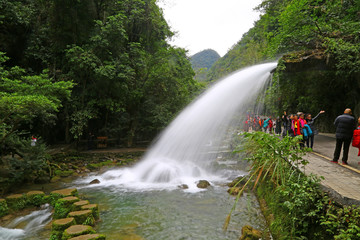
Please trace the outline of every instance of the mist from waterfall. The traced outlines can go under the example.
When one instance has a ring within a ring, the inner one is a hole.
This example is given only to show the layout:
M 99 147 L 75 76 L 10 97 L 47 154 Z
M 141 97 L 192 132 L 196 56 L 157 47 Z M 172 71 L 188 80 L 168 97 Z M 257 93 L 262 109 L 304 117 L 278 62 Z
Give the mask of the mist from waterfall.
M 175 119 L 160 135 L 155 141 L 142 160 L 133 167 L 108 171 L 97 178 L 101 181 L 101 185 L 113 185 L 133 189 L 152 189 L 175 188 L 182 184 L 188 185 L 191 190 L 195 182 L 201 179 L 213 181 L 223 177 L 219 173 L 212 171 L 211 165 L 216 159 L 219 151 L 226 148 L 224 142 L 232 126 L 239 123 L 239 119 L 246 116 L 247 111 L 255 109 L 256 100 L 259 93 L 264 88 L 266 81 L 270 76 L 270 72 L 276 67 L 276 63 L 266 63 L 242 69 L 220 80 L 185 108 Z

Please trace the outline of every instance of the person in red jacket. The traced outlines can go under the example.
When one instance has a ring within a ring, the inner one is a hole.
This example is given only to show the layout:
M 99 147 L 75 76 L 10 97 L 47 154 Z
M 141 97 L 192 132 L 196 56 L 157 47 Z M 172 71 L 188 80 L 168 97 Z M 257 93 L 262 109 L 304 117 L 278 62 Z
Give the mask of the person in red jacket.
M 359 148 L 358 156 L 360 156 L 360 116 L 358 119 L 358 127 L 354 130 L 352 144 L 353 147 Z M 360 165 L 360 162 L 359 163 Z

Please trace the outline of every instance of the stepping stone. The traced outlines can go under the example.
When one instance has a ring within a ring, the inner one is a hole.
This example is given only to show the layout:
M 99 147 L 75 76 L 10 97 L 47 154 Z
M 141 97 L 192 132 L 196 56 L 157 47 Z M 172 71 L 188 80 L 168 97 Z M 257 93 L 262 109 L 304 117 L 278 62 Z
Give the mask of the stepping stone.
M 47 201 L 45 193 L 41 191 L 31 191 L 26 194 L 26 195 L 28 199 L 28 204 L 34 206 L 39 206 L 46 203 Z
M 77 224 L 95 225 L 95 220 L 93 215 L 92 214 L 92 210 L 83 210 L 79 211 L 70 212 L 67 217 L 74 217 Z
M 82 235 L 96 233 L 92 227 L 87 225 L 73 225 L 66 229 L 63 234 L 62 239 L 65 240 L 76 237 Z
M 52 231 L 63 231 L 71 226 L 76 224 L 75 221 L 75 219 L 71 217 L 72 218 L 66 218 L 54 220 L 52 224 Z
M 9 195 L 11 196 L 6 197 L 6 201 L 9 208 L 15 210 L 19 210 L 25 208 L 26 204 L 26 199 L 24 195 L 22 194 L 15 194 L 13 195 Z
M 82 209 L 81 208 L 82 206 L 90 204 L 91 203 L 87 200 L 80 200 L 82 201 L 75 202 L 73 205 L 73 209 L 74 211 L 78 211 Z
M 77 189 L 75 188 L 73 189 L 64 189 L 52 191 L 50 194 L 50 198 L 51 200 L 50 202 L 53 207 L 55 204 L 58 199 L 70 196 L 77 196 L 78 194 Z
M 99 234 L 85 234 L 87 235 L 83 235 L 69 239 L 70 240 L 104 240 L 106 239 L 105 235 Z
M 79 201 L 79 198 L 74 196 L 71 196 L 67 197 L 58 199 L 55 205 L 54 209 L 54 213 L 53 218 L 56 219 L 65 218 L 72 210 L 72 206 L 75 202 Z
M 99 219 L 99 215 L 98 204 L 87 204 L 89 205 L 85 205 L 80 208 L 83 210 L 91 210 L 92 212 L 92 214 L 96 220 Z

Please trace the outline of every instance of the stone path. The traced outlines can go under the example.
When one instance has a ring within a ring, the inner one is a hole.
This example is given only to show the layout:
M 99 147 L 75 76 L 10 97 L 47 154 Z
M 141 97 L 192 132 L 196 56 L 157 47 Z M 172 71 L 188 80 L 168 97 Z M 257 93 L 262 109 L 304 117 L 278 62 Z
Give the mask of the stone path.
M 306 174 L 312 173 L 325 178 L 321 182 L 323 189 L 339 202 L 342 204 L 349 205 L 355 204 L 360 206 L 360 168 L 358 162 L 360 158 L 356 156 L 358 152 L 357 148 L 350 147 L 348 163 L 350 164 L 346 166 L 341 164 L 341 159 L 339 164 L 333 163 L 331 162 L 335 144 L 335 139 L 334 135 L 324 134 L 320 134 L 315 137 L 314 152 L 307 154 L 304 158 L 308 160 L 309 164 L 305 166 L 304 170 Z

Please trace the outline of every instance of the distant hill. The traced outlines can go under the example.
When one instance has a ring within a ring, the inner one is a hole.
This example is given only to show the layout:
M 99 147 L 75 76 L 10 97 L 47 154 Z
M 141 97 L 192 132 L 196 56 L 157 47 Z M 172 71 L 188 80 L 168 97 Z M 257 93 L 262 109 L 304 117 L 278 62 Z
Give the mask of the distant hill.
M 211 49 L 207 49 L 193 55 L 190 59 L 193 68 L 196 74 L 195 79 L 199 81 L 205 81 L 206 79 L 207 72 L 220 57 L 220 55 L 215 51 Z

